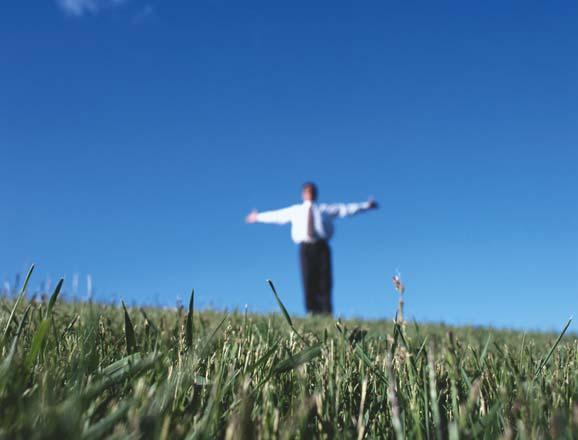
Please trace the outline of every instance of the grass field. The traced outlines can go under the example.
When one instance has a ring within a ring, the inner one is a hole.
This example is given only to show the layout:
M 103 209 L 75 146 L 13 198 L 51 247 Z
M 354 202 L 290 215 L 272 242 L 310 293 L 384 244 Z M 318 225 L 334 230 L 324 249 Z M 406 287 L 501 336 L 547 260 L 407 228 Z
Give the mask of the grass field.
M 176 310 L 134 309 L 97 304 L 60 302 L 57 289 L 48 300 L 30 302 L 23 296 L 1 299 L 0 332 L 0 438 L 233 438 L 466 438 L 578 438 L 578 344 L 575 335 L 534 334 L 384 321 L 338 321 L 328 318 L 291 319 L 280 304 L 280 314 L 262 316 L 238 313 L 196 312 L 192 304 Z

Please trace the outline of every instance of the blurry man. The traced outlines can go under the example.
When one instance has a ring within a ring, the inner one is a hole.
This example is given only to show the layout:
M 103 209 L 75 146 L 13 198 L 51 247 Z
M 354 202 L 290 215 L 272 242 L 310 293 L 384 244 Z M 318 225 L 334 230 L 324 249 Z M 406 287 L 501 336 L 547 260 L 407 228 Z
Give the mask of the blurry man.
M 335 218 L 350 216 L 372 209 L 376 209 L 378 205 L 373 199 L 360 203 L 338 204 L 317 204 L 318 189 L 314 183 L 308 182 L 303 185 L 302 190 L 303 203 L 294 205 L 280 210 L 262 212 L 252 211 L 246 218 L 247 223 L 263 223 L 284 224 L 291 223 L 291 233 L 293 241 L 299 245 L 300 260 L 306 307 L 307 311 L 314 314 L 332 314 L 332 301 L 331 296 L 332 284 L 331 255 L 328 243 L 334 232 L 333 222 Z

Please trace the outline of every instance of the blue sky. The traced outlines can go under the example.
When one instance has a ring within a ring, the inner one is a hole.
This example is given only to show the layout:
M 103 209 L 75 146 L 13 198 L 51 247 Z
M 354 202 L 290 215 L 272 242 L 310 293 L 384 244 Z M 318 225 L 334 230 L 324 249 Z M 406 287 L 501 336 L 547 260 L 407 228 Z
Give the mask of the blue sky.
M 170 305 L 196 287 L 198 304 L 220 308 L 243 308 L 263 312 L 277 308 L 264 279 L 273 278 L 291 313 L 304 313 L 296 248 L 290 240 L 288 227 L 243 224 L 249 210 L 283 207 L 298 201 L 302 181 L 317 181 L 322 201 L 359 201 L 373 195 L 381 204 L 381 210 L 339 221 L 333 243 L 335 312 L 344 316 L 392 318 L 397 301 L 390 279 L 397 268 L 406 282 L 406 314 L 419 320 L 558 330 L 578 309 L 578 124 L 578 5 L 574 3 L 512 2 L 277 2 L 96 0 L 30 1 L 6 0 L 0 12 L 0 202 L 0 279 L 10 281 L 31 262 L 38 264 L 33 287 L 64 274 L 69 292 L 73 273 L 81 274 L 80 297 L 85 289 L 85 275 L 91 273 L 98 299 Z

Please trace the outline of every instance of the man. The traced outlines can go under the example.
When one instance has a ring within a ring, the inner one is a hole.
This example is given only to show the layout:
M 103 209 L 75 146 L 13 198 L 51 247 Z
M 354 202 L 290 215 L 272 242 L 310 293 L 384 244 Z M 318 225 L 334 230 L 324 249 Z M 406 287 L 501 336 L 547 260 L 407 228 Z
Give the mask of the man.
M 299 245 L 300 259 L 306 306 L 307 312 L 315 314 L 332 314 L 332 302 L 331 297 L 332 281 L 330 248 L 328 243 L 334 232 L 333 219 L 350 216 L 378 207 L 377 203 L 372 199 L 362 203 L 336 204 L 316 204 L 318 193 L 315 183 L 308 182 L 303 185 L 302 190 L 303 203 L 294 205 L 283 209 L 265 212 L 252 211 L 246 218 L 247 223 L 264 223 L 283 224 L 292 223 L 291 233 L 293 241 Z

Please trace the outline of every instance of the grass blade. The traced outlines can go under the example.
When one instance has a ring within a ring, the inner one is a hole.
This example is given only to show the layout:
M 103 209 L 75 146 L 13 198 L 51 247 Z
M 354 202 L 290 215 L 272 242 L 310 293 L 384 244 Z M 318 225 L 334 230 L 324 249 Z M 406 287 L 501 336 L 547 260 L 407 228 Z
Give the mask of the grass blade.
M 116 410 L 116 411 L 104 418 L 98 421 L 89 427 L 83 432 L 82 437 L 85 440 L 104 438 L 107 433 L 121 420 L 125 417 L 129 410 L 132 402 L 123 402 Z
M 112 373 L 104 377 L 99 381 L 85 388 L 80 395 L 72 395 L 60 405 L 64 409 L 79 405 L 84 408 L 88 404 L 104 391 L 112 386 L 130 378 L 133 379 L 155 366 L 160 358 L 155 352 L 142 359 L 139 354 L 135 353 L 134 355 L 130 355 L 110 365 L 111 368 L 115 363 L 116 370 Z
M 291 318 L 287 310 L 282 302 L 279 297 L 274 285 L 272 281 L 268 279 L 267 281 L 274 294 L 276 301 L 280 308 L 286 320 L 291 328 L 293 328 L 293 323 Z
M 483 349 L 482 350 L 479 360 L 479 364 L 482 365 L 483 365 L 484 360 L 488 350 L 491 339 L 492 334 L 490 333 L 488 336 L 487 340 Z
M 48 307 L 47 309 L 45 318 L 49 317 L 53 309 L 60 292 L 63 284 L 64 279 L 62 278 L 61 278 L 58 283 L 49 301 Z
M 6 357 L 0 365 L 0 383 L 3 383 L 5 377 L 9 371 L 13 359 L 15 354 L 19 339 L 31 308 L 31 303 L 26 308 L 20 323 L 10 349 Z
M 571 316 L 567 322 L 557 339 L 549 351 L 546 357 L 540 364 L 535 373 L 534 378 L 535 380 L 541 371 L 543 367 L 547 364 L 554 351 L 564 335 L 571 323 L 573 318 Z
M 43 319 L 40 323 L 32 339 L 30 350 L 26 359 L 26 366 L 30 369 L 35 361 L 43 346 L 46 336 L 48 333 L 50 325 L 50 321 L 47 319 Z
M 314 346 L 304 349 L 295 355 L 289 357 L 278 363 L 274 369 L 274 372 L 278 374 L 292 370 L 303 364 L 308 362 L 314 359 L 320 355 L 322 351 L 322 346 L 319 344 Z
M 133 353 L 135 354 L 128 355 L 119 360 L 114 362 L 100 370 L 100 375 L 107 378 L 114 378 L 128 369 L 133 365 L 141 361 L 142 357 L 140 353 Z
M 3 332 L 2 338 L 2 342 L 4 342 L 8 332 L 11 324 L 14 318 L 15 313 L 18 306 L 25 294 L 27 286 L 29 282 L 32 273 L 36 265 L 32 264 L 28 272 L 19 294 L 16 300 L 10 313 L 10 315 L 5 328 Z
M 247 369 L 246 373 L 251 373 L 259 368 L 266 363 L 269 358 L 275 353 L 279 345 L 279 341 L 276 341 L 269 350 L 265 353 L 251 366 Z
M 125 304 L 122 300 L 122 306 L 124 310 L 124 315 L 125 333 L 127 352 L 131 354 L 137 351 L 137 347 L 136 338 L 133 325 L 132 323 Z
M 305 340 L 295 328 L 293 324 L 292 320 L 287 310 L 284 305 L 280 299 L 278 294 L 272 281 L 268 279 L 267 281 L 269 285 L 272 290 L 276 300 L 284 316 L 290 327 L 296 335 L 300 338 L 303 343 L 305 343 Z
M 205 354 L 210 346 L 210 344 L 216 335 L 219 330 L 222 326 L 227 318 L 228 318 L 228 315 L 225 315 L 213 331 L 209 337 L 206 341 L 201 352 L 201 356 Z
M 67 333 L 71 331 L 74 325 L 77 321 L 79 317 L 79 315 L 76 315 L 70 322 L 61 334 L 60 337 L 62 340 L 66 335 Z
M 141 314 L 152 330 L 157 334 L 159 333 L 159 329 L 149 317 L 144 309 L 142 307 L 138 310 L 142 313 Z
M 194 288 L 191 293 L 188 312 L 186 322 L 186 330 L 185 334 L 186 338 L 186 345 L 189 350 L 192 350 L 193 346 L 193 336 L 194 332 L 193 323 L 194 299 Z
M 357 358 L 363 362 L 382 382 L 388 386 L 389 382 L 385 375 L 375 366 L 373 361 L 369 357 L 366 352 L 362 349 L 359 344 L 355 346 L 354 351 L 353 351 Z

